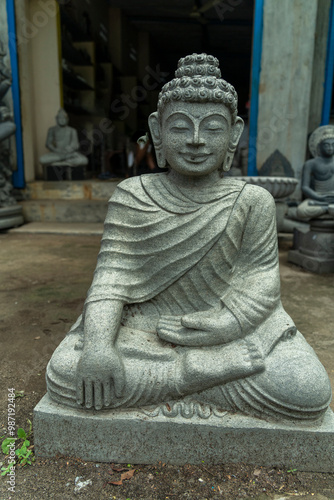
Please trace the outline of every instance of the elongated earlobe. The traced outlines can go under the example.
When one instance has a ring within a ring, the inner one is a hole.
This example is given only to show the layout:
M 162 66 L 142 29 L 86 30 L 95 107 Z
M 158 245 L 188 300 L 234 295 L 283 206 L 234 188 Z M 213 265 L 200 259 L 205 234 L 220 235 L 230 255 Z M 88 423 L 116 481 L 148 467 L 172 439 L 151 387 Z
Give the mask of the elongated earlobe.
M 229 171 L 232 166 L 232 164 L 235 152 L 243 130 L 244 128 L 244 124 L 243 120 L 238 116 L 235 123 L 232 128 L 230 142 L 228 150 L 226 154 L 224 162 L 222 166 L 222 170 L 226 172 Z
M 234 151 L 228 151 L 226 154 L 224 162 L 222 168 L 222 170 L 226 172 L 229 171 L 232 165 L 234 155 Z
M 157 161 L 159 168 L 166 168 L 166 160 L 163 149 L 161 129 L 159 119 L 158 113 L 156 112 L 150 115 L 148 120 L 151 134 L 155 149 Z

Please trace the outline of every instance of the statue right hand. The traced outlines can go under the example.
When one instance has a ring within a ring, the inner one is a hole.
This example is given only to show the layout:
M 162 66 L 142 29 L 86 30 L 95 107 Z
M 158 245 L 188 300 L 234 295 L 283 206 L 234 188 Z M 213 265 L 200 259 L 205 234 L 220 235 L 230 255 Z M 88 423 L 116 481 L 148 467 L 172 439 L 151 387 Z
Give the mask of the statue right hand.
M 103 347 L 95 350 L 83 351 L 77 367 L 76 379 L 77 387 L 77 403 L 88 408 L 94 407 L 97 410 L 110 405 L 112 401 L 112 388 L 116 397 L 121 397 L 124 388 L 125 382 L 124 368 L 122 360 L 117 350 L 112 347 Z

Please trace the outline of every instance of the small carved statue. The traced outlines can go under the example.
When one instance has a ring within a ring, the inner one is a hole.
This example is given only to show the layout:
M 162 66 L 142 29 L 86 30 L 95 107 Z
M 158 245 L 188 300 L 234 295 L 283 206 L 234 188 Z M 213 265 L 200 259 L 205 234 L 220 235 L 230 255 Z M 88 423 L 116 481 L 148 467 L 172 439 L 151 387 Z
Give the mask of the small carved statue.
M 159 96 L 158 111 L 149 116 L 149 124 L 160 167 L 168 167 L 168 172 L 131 178 L 120 183 L 110 201 L 97 266 L 82 314 L 55 352 L 47 368 L 48 393 L 53 400 L 71 407 L 101 410 L 115 408 L 157 409 L 172 417 L 177 406 L 185 412 L 196 410 L 204 419 L 210 412 L 231 411 L 266 419 L 301 421 L 311 424 L 321 419 L 331 400 L 331 390 L 327 372 L 281 305 L 275 206 L 272 196 L 264 189 L 223 175 L 230 167 L 243 127 L 243 121 L 237 114 L 237 95 L 233 86 L 222 79 L 217 58 L 204 54 L 194 54 L 180 59 L 175 78 L 164 86 Z
M 297 214 L 298 218 L 305 220 L 313 219 L 327 213 L 334 216 L 334 126 L 330 125 L 326 125 L 318 128 L 311 134 L 309 141 L 309 148 L 314 158 L 307 160 L 303 168 L 302 183 L 302 190 L 306 198 L 297 208 Z
M 40 161 L 43 166 L 47 166 L 50 165 L 58 167 L 74 167 L 88 165 L 88 158 L 79 152 L 79 143 L 77 131 L 68 125 L 68 116 L 65 110 L 61 108 L 58 112 L 56 119 L 57 125 L 53 127 L 49 128 L 47 136 L 46 147 L 50 152 L 40 157 Z

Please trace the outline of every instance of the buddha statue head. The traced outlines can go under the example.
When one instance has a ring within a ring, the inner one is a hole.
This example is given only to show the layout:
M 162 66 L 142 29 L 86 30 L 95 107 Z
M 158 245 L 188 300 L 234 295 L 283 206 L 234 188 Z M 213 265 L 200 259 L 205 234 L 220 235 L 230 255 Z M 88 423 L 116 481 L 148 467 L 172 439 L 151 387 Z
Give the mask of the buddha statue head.
M 309 139 L 309 149 L 313 157 L 321 156 L 324 157 L 330 157 L 334 155 L 334 125 L 325 125 L 321 126 L 314 130 Z
M 60 108 L 56 116 L 56 121 L 59 127 L 65 127 L 67 124 L 68 126 L 69 118 L 67 112 L 62 108 Z
M 180 59 L 178 65 L 174 79 L 164 85 L 159 95 L 157 112 L 150 115 L 149 124 L 156 152 L 159 168 L 169 167 L 184 175 L 191 175 L 195 176 L 204 175 L 215 170 L 228 171 L 231 167 L 234 154 L 244 126 L 243 121 L 237 114 L 237 95 L 234 87 L 221 78 L 218 59 L 210 55 L 202 54 L 193 54 Z

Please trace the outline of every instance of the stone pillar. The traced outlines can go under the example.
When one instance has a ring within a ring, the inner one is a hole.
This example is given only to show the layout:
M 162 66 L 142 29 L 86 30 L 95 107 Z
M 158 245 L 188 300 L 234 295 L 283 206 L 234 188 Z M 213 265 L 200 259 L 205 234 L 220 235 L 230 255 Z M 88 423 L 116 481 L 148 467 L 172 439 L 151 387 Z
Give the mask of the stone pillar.
M 328 31 L 329 27 L 329 16 L 331 0 L 318 0 L 318 9 L 316 27 L 316 31 L 314 51 L 313 70 L 312 76 L 311 93 L 309 116 L 308 132 L 310 133 L 321 125 L 324 91 L 324 85 L 326 65 Z
M 321 106 L 317 103 L 321 101 L 319 86 L 324 69 L 325 49 L 327 38 L 327 29 L 325 34 L 317 38 L 317 30 L 325 24 L 324 4 L 330 4 L 328 0 L 279 0 L 266 0 L 264 4 L 263 21 L 263 34 L 259 99 L 257 146 L 257 167 L 259 171 L 268 157 L 277 149 L 289 160 L 295 172 L 296 177 L 300 178 L 302 167 L 304 163 L 307 149 L 307 138 L 309 129 L 311 94 L 311 89 L 316 87 L 318 97 L 314 101 L 314 107 Z M 301 191 L 297 189 L 294 197 L 299 197 Z M 318 13 L 318 3 L 321 17 L 317 17 Z M 313 109 L 312 116 L 316 115 Z
M 54 0 L 16 0 L 17 46 L 19 61 L 23 140 L 26 181 L 34 180 L 38 176 L 42 176 L 42 171 L 38 158 L 46 151 L 45 146 L 46 137 L 48 128 L 53 125 L 55 116 L 62 103 L 61 74 L 58 23 L 58 3 Z

